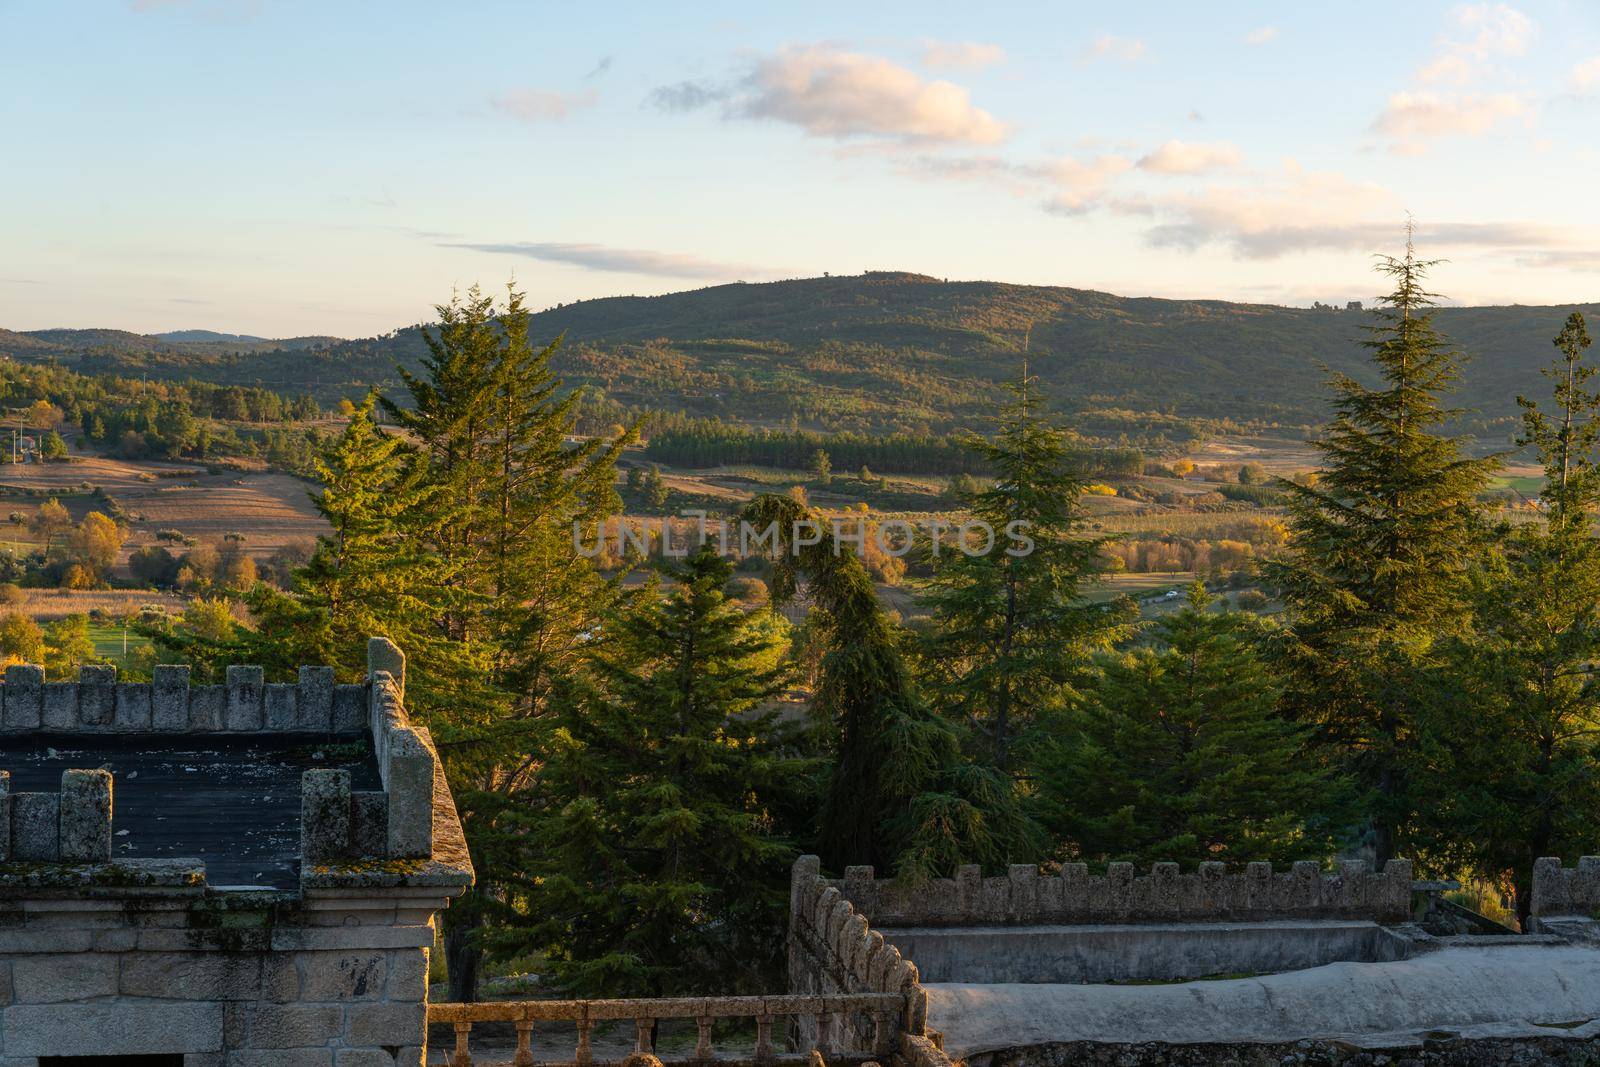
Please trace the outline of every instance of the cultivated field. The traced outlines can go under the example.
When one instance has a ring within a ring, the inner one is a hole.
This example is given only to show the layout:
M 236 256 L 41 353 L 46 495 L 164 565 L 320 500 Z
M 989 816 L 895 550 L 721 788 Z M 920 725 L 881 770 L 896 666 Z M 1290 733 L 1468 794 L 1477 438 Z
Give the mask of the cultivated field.
M 288 544 L 310 541 L 328 529 L 311 504 L 308 483 L 288 475 L 264 471 L 224 471 L 214 474 L 195 464 L 121 460 L 107 457 L 79 456 L 66 463 L 13 465 L 0 470 L 0 511 L 30 512 L 39 503 L 41 491 L 58 491 L 75 519 L 97 505 L 90 497 L 77 495 L 85 483 L 98 487 L 120 502 L 131 534 L 123 550 L 123 556 L 144 545 L 157 543 L 156 531 L 172 529 L 204 542 L 216 542 L 228 534 L 243 534 L 245 550 L 262 559 Z M 26 532 L 14 527 L 0 528 L 0 540 L 28 541 Z

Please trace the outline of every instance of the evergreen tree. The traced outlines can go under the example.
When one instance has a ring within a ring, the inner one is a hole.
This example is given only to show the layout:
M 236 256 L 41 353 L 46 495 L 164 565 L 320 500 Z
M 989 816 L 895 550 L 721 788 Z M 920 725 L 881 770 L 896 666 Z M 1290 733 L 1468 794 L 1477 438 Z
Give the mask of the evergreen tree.
M 1588 853 L 1600 842 L 1600 766 L 1595 745 L 1600 732 L 1600 690 L 1591 669 L 1600 656 L 1600 543 L 1595 536 L 1594 510 L 1600 506 L 1600 471 L 1595 467 L 1600 440 L 1600 394 L 1589 385 L 1596 369 L 1582 360 L 1590 341 L 1582 315 L 1574 312 L 1554 342 L 1561 355 L 1545 373 L 1555 381 L 1553 415 L 1519 396 L 1525 426 L 1520 443 L 1535 446 L 1546 473 L 1541 498 L 1546 521 L 1502 526 L 1497 548 L 1475 571 L 1476 630 L 1451 642 L 1435 678 L 1435 700 L 1415 776 L 1429 785 L 1427 810 L 1442 853 L 1495 881 L 1509 880 L 1515 891 L 1519 918 L 1527 918 L 1532 865 L 1539 856 Z
M 831 480 L 831 460 L 827 451 L 819 448 L 814 451 L 810 459 L 810 470 L 814 481 L 820 485 L 827 485 Z
M 441 656 L 430 622 L 428 592 L 438 581 L 435 558 L 413 528 L 437 503 L 436 491 L 419 485 L 419 469 L 407 464 L 404 440 L 381 430 L 374 419 L 375 397 L 370 395 L 353 410 L 342 434 L 327 444 L 313 462 L 313 472 L 321 486 L 312 501 L 333 532 L 319 537 L 310 560 L 292 574 L 288 595 L 263 585 L 253 590 L 248 600 L 259 624 L 255 636 L 245 636 L 251 661 L 286 670 L 300 663 L 331 663 L 348 680 L 365 676 L 365 640 L 372 635 L 388 636 L 424 664 Z
M 1326 812 L 1337 805 L 1338 785 L 1306 752 L 1309 730 L 1279 717 L 1277 705 L 1282 686 L 1257 649 L 1261 627 L 1249 614 L 1212 612 L 1203 583 L 1192 583 L 1185 608 L 1163 618 L 1153 633 L 1155 647 L 1108 659 L 1101 674 L 1088 685 L 1068 726 L 1043 747 L 1037 771 L 1039 819 L 1080 858 L 1097 864 L 1112 861 L 1285 861 L 1326 856 L 1331 843 Z
M 793 738 L 767 705 L 788 683 L 769 630 L 748 617 L 722 592 L 732 567 L 707 547 L 690 556 L 678 577 L 681 584 L 665 599 L 648 590 L 639 608 L 617 614 L 611 636 L 593 656 L 593 681 L 553 719 L 540 780 L 541 807 L 530 828 L 525 890 L 535 925 L 508 932 L 517 947 L 545 951 L 563 985 L 582 995 L 651 996 L 767 989 L 780 968 L 787 903 L 785 873 L 795 853 L 773 813 L 795 805 L 788 797 L 807 779 L 808 767 L 792 754 Z
M 823 652 L 811 704 L 812 718 L 825 733 L 834 757 L 821 807 L 817 837 L 819 854 L 834 868 L 863 863 L 910 877 L 949 872 L 962 861 L 996 867 L 1019 855 L 1034 856 L 1038 838 L 1005 777 L 962 756 L 959 733 L 931 709 L 914 684 L 901 650 L 902 636 L 883 610 L 861 559 L 847 548 L 836 551 L 825 521 L 792 497 L 765 495 L 748 504 L 741 517 L 777 540 L 770 590 L 775 604 L 793 597 L 803 576 L 813 608 L 807 622 Z
M 481 929 L 489 913 L 502 908 L 501 884 L 522 860 L 519 814 L 540 763 L 536 729 L 580 661 L 590 635 L 597 631 L 615 590 L 573 546 L 574 523 L 591 524 L 615 510 L 614 463 L 630 435 L 571 444 L 578 393 L 565 393 L 550 366 L 562 340 L 535 348 L 523 295 L 511 289 L 501 309 L 476 289 L 438 308 L 439 327 L 424 333 L 429 349 L 420 374 L 403 373 L 410 405 L 383 401 L 386 412 L 415 442 L 408 474 L 434 492 L 432 505 L 418 513 L 411 536 L 432 554 L 435 580 L 425 588 L 427 625 L 433 634 L 407 697 L 434 732 L 458 803 L 479 880 L 445 917 L 445 940 L 452 999 L 475 1000 L 482 959 Z
M 971 722 L 984 737 L 994 765 L 1006 772 L 1012 768 L 1012 743 L 1044 712 L 1062 707 L 1093 652 L 1105 650 L 1126 632 L 1127 601 L 1110 608 L 1085 602 L 1082 588 L 1093 579 L 1098 542 L 1084 535 L 1081 482 L 1070 470 L 1068 436 L 1045 422 L 1034 380 L 1023 371 L 993 442 L 973 438 L 970 446 L 986 460 L 994 482 L 971 497 L 971 516 L 988 530 L 988 551 L 969 554 L 950 544 L 939 546 L 928 603 L 938 624 L 927 643 L 926 657 L 943 709 L 958 721 Z
M 1298 717 L 1319 725 L 1323 738 L 1347 754 L 1363 785 L 1372 790 L 1371 820 L 1378 862 L 1394 856 L 1398 835 L 1409 826 L 1414 812 L 1403 770 L 1416 746 L 1417 719 L 1427 686 L 1421 674 L 1440 636 L 1461 630 L 1468 616 L 1467 569 L 1483 538 L 1480 495 L 1499 459 L 1471 459 L 1443 427 L 1454 413 L 1440 399 L 1456 378 L 1459 358 L 1435 329 L 1424 279 L 1430 264 L 1415 257 L 1409 242 L 1404 259 L 1384 258 L 1377 269 L 1394 280 L 1394 290 L 1381 302 L 1369 347 L 1381 384 L 1374 389 L 1344 375 L 1332 378 L 1335 417 L 1314 444 L 1324 456 L 1324 470 L 1314 486 L 1279 480 L 1289 499 L 1289 555 L 1268 569 L 1289 607 L 1290 622 L 1283 648 L 1297 680 L 1289 692 Z

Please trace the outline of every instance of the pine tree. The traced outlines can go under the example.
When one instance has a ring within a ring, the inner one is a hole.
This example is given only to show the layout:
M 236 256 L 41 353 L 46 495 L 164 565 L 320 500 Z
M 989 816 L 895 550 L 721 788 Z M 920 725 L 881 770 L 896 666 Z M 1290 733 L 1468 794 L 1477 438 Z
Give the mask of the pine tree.
M 768 705 L 788 683 L 769 629 L 749 618 L 722 592 L 732 568 L 707 546 L 689 558 L 678 577 L 681 584 L 664 598 L 649 590 L 641 607 L 617 614 L 611 635 L 593 656 L 594 680 L 553 720 L 540 781 L 541 808 L 530 827 L 525 882 L 532 927 L 508 932 L 515 947 L 544 951 L 562 985 L 582 995 L 629 996 L 764 990 L 779 969 L 787 910 L 785 872 L 795 853 L 773 813 L 796 805 L 790 796 L 808 779 L 807 762 L 793 755 L 793 738 Z
M 1525 429 L 1519 443 L 1535 446 L 1546 473 L 1541 499 L 1545 521 L 1502 526 L 1497 548 L 1475 571 L 1476 630 L 1450 643 L 1435 680 L 1437 694 L 1415 776 L 1429 784 L 1431 820 L 1443 852 L 1495 881 L 1507 878 L 1515 889 L 1519 918 L 1527 918 L 1532 865 L 1539 856 L 1588 853 L 1600 838 L 1600 768 L 1595 739 L 1600 735 L 1600 690 L 1591 668 L 1600 657 L 1600 543 L 1595 536 L 1594 510 L 1600 506 L 1600 394 L 1589 385 L 1596 369 L 1582 360 L 1590 341 L 1582 315 L 1574 312 L 1554 341 L 1560 356 L 1545 373 L 1554 381 L 1555 412 L 1547 415 L 1536 402 L 1519 397 Z
M 902 651 L 902 636 L 883 610 L 861 559 L 845 547 L 837 552 L 826 521 L 793 497 L 759 496 L 740 517 L 777 538 L 771 587 L 774 604 L 794 596 L 803 577 L 813 606 L 808 622 L 823 652 L 810 707 L 814 721 L 825 731 L 834 758 L 821 806 L 817 839 L 822 859 L 834 868 L 863 863 L 911 877 L 950 872 L 962 861 L 996 867 L 1019 855 L 1033 856 L 1038 837 L 1015 797 L 1008 779 L 962 755 L 959 733 L 928 706 L 909 673 Z
M 1085 535 L 1081 505 L 1083 485 L 1069 468 L 1069 437 L 1046 423 L 1034 380 L 1023 369 L 994 441 L 972 440 L 969 445 L 986 460 L 994 481 L 971 498 L 971 517 L 988 531 L 988 551 L 969 553 L 948 544 L 940 546 L 927 602 L 938 623 L 927 644 L 925 657 L 944 711 L 958 721 L 969 722 L 982 734 L 994 765 L 1006 772 L 1013 767 L 1012 745 L 1044 713 L 1063 706 L 1094 652 L 1105 650 L 1126 632 L 1127 604 L 1095 605 L 1083 600 L 1083 589 L 1094 577 L 1099 542 Z
M 1289 556 L 1268 569 L 1291 611 L 1284 651 L 1297 679 L 1290 694 L 1298 716 L 1321 727 L 1322 738 L 1347 754 L 1363 785 L 1372 790 L 1371 819 L 1377 860 L 1388 860 L 1414 814 L 1403 771 L 1416 745 L 1416 722 L 1427 688 L 1421 674 L 1439 636 L 1459 631 L 1467 622 L 1467 568 L 1484 539 L 1480 495 L 1499 459 L 1470 457 L 1444 427 L 1454 414 L 1440 399 L 1456 379 L 1459 357 L 1436 331 L 1430 310 L 1434 300 L 1423 284 L 1430 263 L 1416 259 L 1409 242 L 1404 259 L 1384 258 L 1377 269 L 1394 280 L 1394 290 L 1383 299 L 1368 347 L 1382 384 L 1374 389 L 1344 375 L 1332 378 L 1335 417 L 1314 444 L 1324 456 L 1324 469 L 1314 487 L 1281 480 L 1277 486 L 1289 495 Z
M 389 636 L 423 666 L 443 656 L 430 623 L 427 593 L 438 581 L 436 559 L 413 527 L 437 504 L 435 491 L 419 483 L 419 469 L 408 465 L 404 439 L 383 432 L 374 421 L 375 396 L 370 395 L 352 411 L 344 432 L 324 446 L 311 465 L 321 487 L 312 501 L 333 531 L 320 537 L 310 560 L 293 573 L 288 595 L 261 584 L 247 598 L 258 624 L 254 637 L 246 635 L 248 661 L 288 671 L 301 662 L 334 664 L 343 677 L 357 679 L 365 675 L 365 641 L 371 635 Z
M 1326 856 L 1331 840 L 1327 815 L 1338 803 L 1338 783 L 1305 754 L 1310 730 L 1281 719 L 1277 706 L 1282 687 L 1258 649 L 1261 628 L 1252 615 L 1214 612 L 1202 582 L 1191 584 L 1185 608 L 1162 619 L 1153 632 L 1154 647 L 1107 659 L 1102 673 L 1089 684 L 1064 728 L 1040 751 L 1037 780 L 1039 818 L 1059 840 L 1068 841 L 1076 857 L 1096 864 L 1111 861 L 1285 861 Z
M 503 308 L 476 290 L 439 308 L 439 327 L 424 333 L 430 351 L 420 375 L 403 374 L 410 405 L 384 400 L 385 411 L 415 442 L 408 475 L 432 490 L 434 504 L 419 513 L 411 536 L 434 557 L 434 580 L 424 591 L 433 654 L 420 663 L 407 697 L 435 733 L 458 804 L 479 880 L 446 916 L 446 948 L 452 999 L 475 1000 L 482 959 L 481 929 L 490 913 L 502 910 L 500 887 L 522 858 L 519 818 L 539 764 L 538 723 L 549 715 L 561 687 L 579 667 L 586 641 L 598 628 L 616 590 L 573 546 L 574 523 L 591 524 L 615 509 L 614 463 L 632 431 L 617 440 L 591 439 L 572 446 L 578 393 L 565 392 L 550 366 L 562 339 L 537 348 L 529 341 L 529 314 L 521 294 L 511 289 Z

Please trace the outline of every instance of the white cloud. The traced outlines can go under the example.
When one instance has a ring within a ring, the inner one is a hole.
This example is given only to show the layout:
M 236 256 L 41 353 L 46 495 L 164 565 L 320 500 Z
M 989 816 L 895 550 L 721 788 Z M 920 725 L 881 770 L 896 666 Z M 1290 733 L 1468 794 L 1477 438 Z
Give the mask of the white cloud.
M 526 89 L 512 91 L 495 97 L 491 101 L 491 106 L 497 111 L 523 122 L 528 123 L 563 119 L 573 112 L 593 105 L 598 98 L 594 90 L 573 94 Z
M 1415 154 L 1425 150 L 1428 141 L 1445 136 L 1477 136 L 1488 132 L 1505 120 L 1531 120 L 1532 110 L 1525 97 L 1509 93 L 1486 93 L 1445 96 L 1427 92 L 1399 92 L 1391 96 L 1385 109 L 1373 123 L 1373 130 L 1390 139 L 1392 149 L 1402 154 Z
M 1265 45 L 1276 39 L 1279 33 L 1278 27 L 1273 26 L 1264 26 L 1252 30 L 1245 34 L 1243 41 L 1246 45 L 1255 46 Z
M 1127 62 L 1134 62 L 1144 58 L 1147 49 L 1144 41 L 1137 38 L 1123 38 L 1105 32 L 1097 37 L 1087 48 L 1085 54 L 1088 59 L 1111 59 Z
M 780 273 L 768 268 L 710 261 L 696 255 L 621 248 L 585 243 L 513 242 L 491 243 L 439 242 L 441 247 L 463 249 L 478 252 L 519 256 L 542 261 L 562 263 L 594 271 L 704 280 L 731 280 L 741 278 L 772 277 Z
M 1479 3 L 1459 6 L 1452 11 L 1451 19 L 1456 33 L 1441 40 L 1438 55 L 1418 70 L 1417 79 L 1425 84 L 1444 83 L 1462 85 L 1482 80 L 1491 71 L 1493 60 L 1524 55 L 1536 33 L 1536 25 L 1526 14 L 1506 4 Z
M 974 42 L 946 42 L 929 39 L 923 42 L 922 61 L 925 66 L 940 69 L 978 70 L 1003 63 L 1007 57 L 1004 49 L 994 44 Z
M 1391 193 L 1374 183 L 1356 182 L 1336 173 L 1306 171 L 1293 161 L 1286 161 L 1280 173 L 1264 181 L 1243 185 L 1215 186 L 1136 205 L 1141 213 L 1150 212 L 1167 218 L 1147 231 L 1147 239 L 1157 246 L 1196 249 L 1214 242 L 1228 246 L 1243 258 L 1269 258 L 1314 248 L 1368 248 L 1401 232 L 1402 209 Z
M 1573 89 L 1579 92 L 1589 92 L 1600 88 L 1600 53 L 1578 62 L 1573 68 L 1570 75 L 1570 79 Z
M 994 144 L 1007 138 L 1007 126 L 970 102 L 968 90 L 945 80 L 929 81 L 886 59 L 817 45 L 788 48 L 757 63 L 729 110 L 742 117 L 773 119 L 798 126 L 813 136 L 834 138 L 875 137 L 911 143 Z
M 1164 143 L 1138 160 L 1137 166 L 1142 170 L 1165 175 L 1192 175 L 1237 166 L 1241 158 L 1238 148 L 1230 143 L 1222 142 L 1209 143 L 1189 142 L 1173 139 Z
M 1051 212 L 1061 214 L 1078 214 L 1087 210 L 1103 197 L 1114 179 L 1132 168 L 1133 163 L 1125 157 L 1113 154 L 1106 154 L 1085 161 L 1072 157 L 1059 157 L 1023 168 L 1024 173 L 1044 181 L 1050 190 L 1045 206 Z

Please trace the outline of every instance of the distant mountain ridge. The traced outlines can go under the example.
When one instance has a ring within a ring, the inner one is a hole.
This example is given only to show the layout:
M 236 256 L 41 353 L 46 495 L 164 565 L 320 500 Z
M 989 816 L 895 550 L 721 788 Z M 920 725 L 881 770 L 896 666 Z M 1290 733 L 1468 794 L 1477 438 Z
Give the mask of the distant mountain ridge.
M 567 337 L 557 365 L 570 382 L 588 384 L 622 407 L 679 410 L 767 424 L 789 422 L 834 429 L 948 429 L 989 425 L 1006 383 L 1017 378 L 1027 337 L 1029 366 L 1059 407 L 1095 432 L 1114 436 L 1127 413 L 1140 413 L 1144 424 L 1177 417 L 1304 426 L 1324 419 L 1327 372 L 1368 375 L 1363 340 L 1372 317 L 1356 311 L 1119 296 L 1091 290 L 985 282 L 945 282 L 922 274 L 886 273 L 725 285 L 652 297 L 618 297 L 581 301 L 534 315 L 534 338 Z M 80 369 L 267 385 L 286 392 L 311 391 L 323 399 L 397 385 L 396 363 L 412 368 L 426 352 L 418 326 L 378 338 L 265 340 L 193 330 L 157 338 L 106 330 L 0 332 L 0 353 L 26 360 L 56 359 Z M 1440 308 L 1438 325 L 1469 358 L 1456 402 L 1480 412 L 1480 425 L 1509 425 L 1517 392 L 1543 397 L 1548 391 L 1537 372 L 1554 354 L 1549 342 L 1574 306 Z M 1600 320 L 1600 303 L 1577 308 Z

